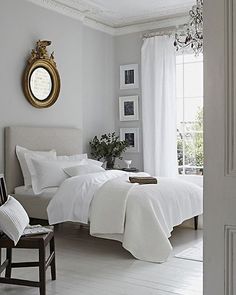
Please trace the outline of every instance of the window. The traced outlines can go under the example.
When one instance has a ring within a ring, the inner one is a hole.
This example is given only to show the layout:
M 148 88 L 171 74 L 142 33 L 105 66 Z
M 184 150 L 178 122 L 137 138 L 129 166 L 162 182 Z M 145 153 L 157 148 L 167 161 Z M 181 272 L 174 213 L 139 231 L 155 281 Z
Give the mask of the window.
M 203 175 L 203 58 L 202 54 L 197 57 L 193 54 L 184 54 L 176 56 L 176 81 L 177 103 L 177 144 L 178 166 L 179 174 L 184 175 Z

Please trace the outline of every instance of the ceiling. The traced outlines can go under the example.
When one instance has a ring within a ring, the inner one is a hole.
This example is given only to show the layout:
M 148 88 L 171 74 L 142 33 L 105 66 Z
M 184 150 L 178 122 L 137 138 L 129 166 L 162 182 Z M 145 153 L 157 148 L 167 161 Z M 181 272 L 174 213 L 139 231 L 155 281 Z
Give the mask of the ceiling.
M 165 18 L 175 17 L 187 14 L 192 5 L 197 1 L 193 0 L 53 0 L 56 4 L 65 6 L 66 7 L 84 15 L 88 19 L 113 28 L 121 28 L 128 26 L 152 22 Z

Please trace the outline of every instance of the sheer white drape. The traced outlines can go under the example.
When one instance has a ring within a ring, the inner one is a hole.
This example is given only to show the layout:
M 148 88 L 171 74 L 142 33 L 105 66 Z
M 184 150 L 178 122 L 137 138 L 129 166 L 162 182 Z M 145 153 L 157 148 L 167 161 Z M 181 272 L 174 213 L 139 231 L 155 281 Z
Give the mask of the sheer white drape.
M 177 176 L 177 153 L 176 130 L 176 84 L 175 80 L 176 72 L 175 49 L 173 45 L 174 39 L 168 36 L 158 36 L 145 39 L 142 49 L 142 107 L 143 129 L 144 168 L 144 170 L 152 175 L 168 177 L 173 177 Z

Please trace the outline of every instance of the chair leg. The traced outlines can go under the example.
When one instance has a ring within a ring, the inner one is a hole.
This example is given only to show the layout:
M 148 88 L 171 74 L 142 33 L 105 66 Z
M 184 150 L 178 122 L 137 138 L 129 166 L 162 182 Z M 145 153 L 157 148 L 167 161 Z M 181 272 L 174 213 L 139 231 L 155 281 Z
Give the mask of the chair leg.
M 11 268 L 12 260 L 12 250 L 11 248 L 7 248 L 6 251 L 6 257 L 8 261 L 7 267 L 6 268 L 5 277 L 7 278 L 11 278 L 11 274 L 12 266 Z
M 39 249 L 39 273 L 40 291 L 40 295 L 46 295 L 46 269 L 45 265 L 46 261 L 45 262 L 46 256 L 45 249 L 44 245 L 41 245 Z
M 2 248 L 0 248 L 0 264 L 1 266 L 2 256 Z
M 50 254 L 54 253 L 54 258 L 51 263 L 51 276 L 52 280 L 56 280 L 56 268 L 55 253 L 55 242 L 54 237 L 53 237 L 50 242 Z

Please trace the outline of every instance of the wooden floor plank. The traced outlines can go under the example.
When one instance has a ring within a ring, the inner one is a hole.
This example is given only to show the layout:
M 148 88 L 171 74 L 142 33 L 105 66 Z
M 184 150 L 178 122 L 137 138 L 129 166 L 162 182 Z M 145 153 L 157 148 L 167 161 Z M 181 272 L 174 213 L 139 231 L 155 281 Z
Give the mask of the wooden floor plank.
M 60 226 L 56 232 L 57 277 L 56 281 L 50 281 L 50 270 L 47 274 L 47 295 L 158 295 L 202 295 L 202 263 L 193 261 L 175 258 L 174 254 L 192 246 L 202 238 L 202 230 L 196 232 L 190 229 L 182 228 L 177 228 L 172 235 L 171 242 L 174 247 L 173 254 L 166 263 L 160 264 L 145 262 L 134 259 L 131 254 L 122 248 L 119 242 L 106 240 L 90 237 L 86 229 L 79 229 L 79 225 L 70 223 Z M 4 285 L 0 285 L 0 295 L 38 295 L 38 289 L 23 287 Z M 39 274 L 33 269 L 17 269 L 13 271 L 13 275 L 24 279 L 37 280 Z M 13 254 L 15 261 L 23 261 L 27 256 L 29 260 L 33 260 L 37 259 L 37 252 L 33 251 L 15 250 Z

